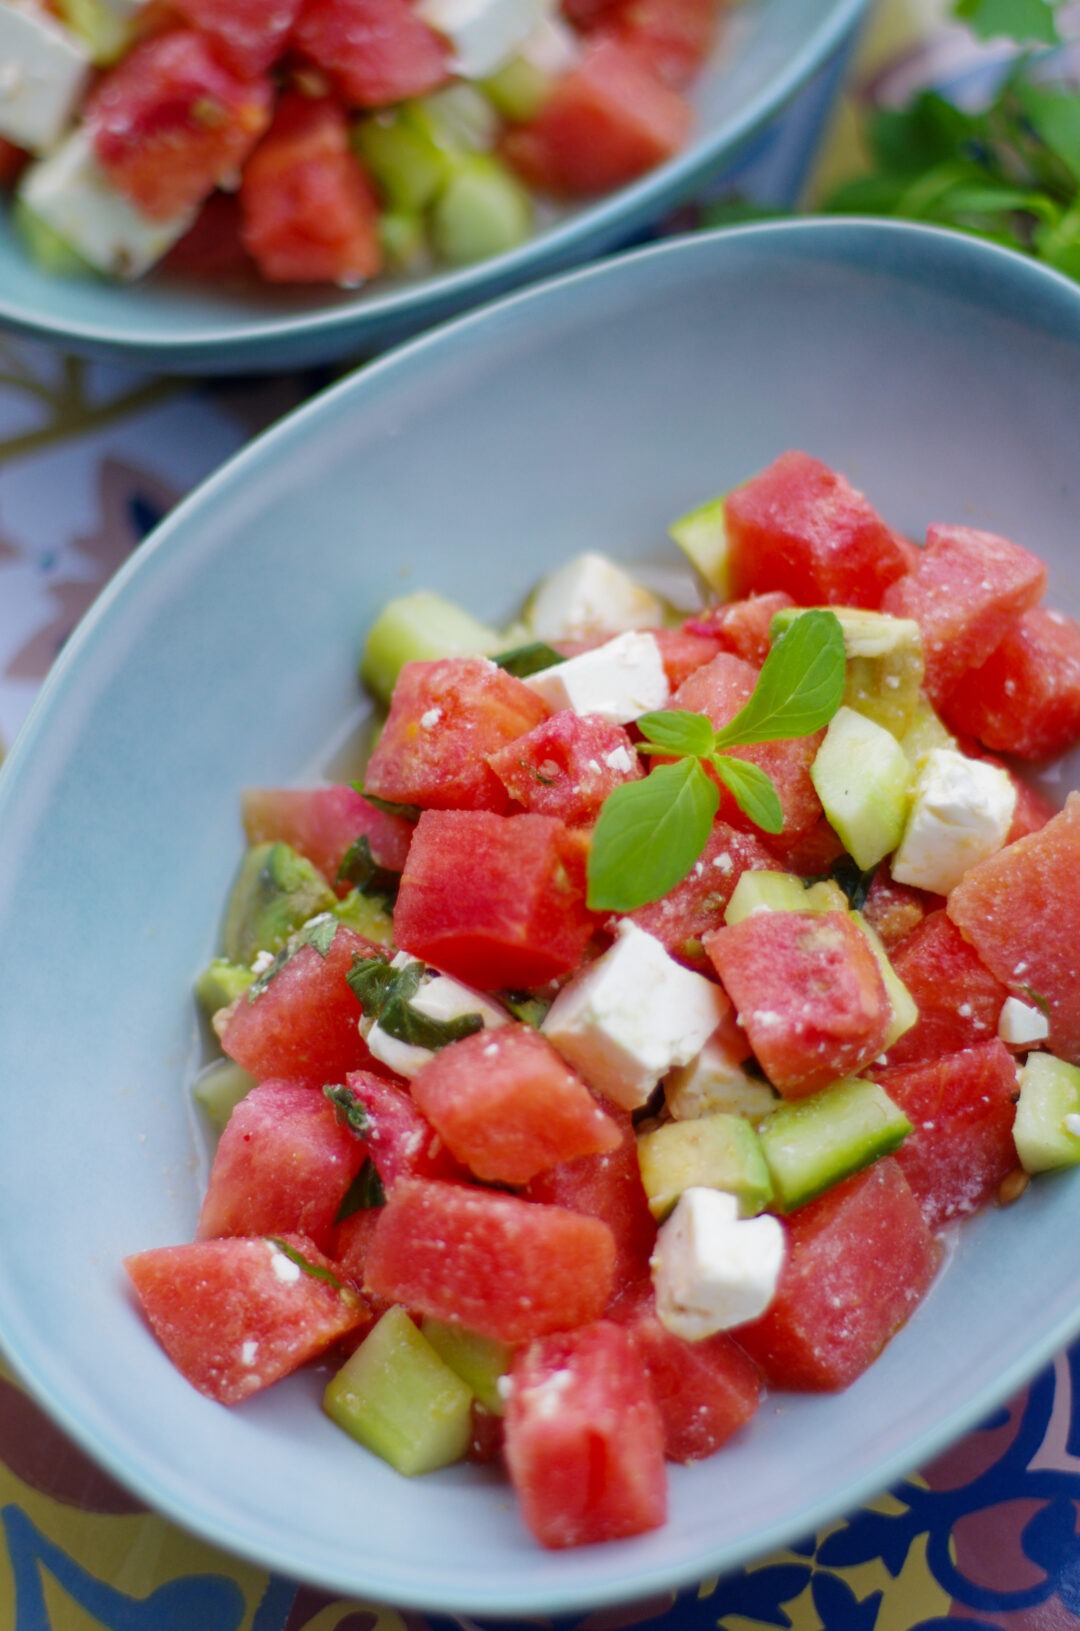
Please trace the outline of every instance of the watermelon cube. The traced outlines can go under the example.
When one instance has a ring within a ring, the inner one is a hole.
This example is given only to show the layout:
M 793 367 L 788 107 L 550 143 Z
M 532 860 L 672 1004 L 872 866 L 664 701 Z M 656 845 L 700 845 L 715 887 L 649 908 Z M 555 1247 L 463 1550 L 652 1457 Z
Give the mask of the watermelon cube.
M 774 870 L 777 862 L 769 849 L 755 836 L 718 819 L 714 822 L 704 849 L 686 878 L 674 886 L 665 896 L 628 914 L 639 927 L 658 939 L 674 959 L 701 972 L 710 972 L 712 967 L 701 943 L 708 933 L 723 926 L 725 908 L 741 875 L 748 870 Z
M 704 946 L 731 999 L 757 1059 L 771 1083 L 787 1098 L 803 1096 L 860 1070 L 881 1053 L 893 1010 L 869 940 L 847 912 L 798 912 L 761 910 L 705 936 Z
M 626 1330 L 607 1320 L 535 1340 L 517 1356 L 512 1368 L 505 1420 L 505 1457 L 526 1525 L 541 1545 L 555 1549 L 628 1537 L 659 1527 L 665 1521 L 667 1494 L 663 1426 L 644 1365 Z
M 1072 793 L 1063 810 L 1037 831 L 1012 843 L 970 869 L 948 897 L 947 913 L 995 976 L 1014 995 L 1041 1009 L 1049 1019 L 1048 1049 L 1072 1064 L 1080 1063 L 1080 983 L 1076 976 L 1076 949 L 1080 936 L 1080 794 Z
M 687 619 L 683 626 L 688 631 L 716 638 L 720 648 L 760 667 L 771 650 L 771 626 L 776 613 L 796 605 L 791 595 L 780 589 L 729 601 L 714 606 Z
M 292 45 L 300 55 L 325 74 L 348 105 L 361 108 L 387 106 L 407 98 L 421 97 L 445 83 L 450 76 L 449 50 L 445 42 L 422 20 L 408 0 L 305 0 L 292 33 Z
M 417 825 L 394 911 L 394 931 L 398 946 L 479 990 L 530 989 L 568 972 L 579 963 L 596 924 L 586 905 L 586 837 L 554 817 L 530 812 L 506 817 L 488 811 L 426 810 Z
M 730 491 L 724 502 L 731 598 L 781 591 L 802 607 L 825 604 L 880 608 L 886 589 L 907 571 L 908 553 L 869 503 L 844 477 L 804 451 L 788 451 L 747 482 Z
M 847 1387 L 861 1375 L 908 1319 L 931 1285 L 944 1253 L 894 1157 L 885 1157 L 863 1172 L 839 1184 L 785 1220 L 790 1246 L 774 1300 L 764 1316 L 737 1330 L 737 1341 L 761 1369 L 769 1386 L 800 1391 L 830 1391 Z
M 392 1189 L 375 1227 L 367 1254 L 365 1292 L 388 1302 L 399 1302 L 414 1312 L 460 1325 L 503 1342 L 515 1343 L 598 1319 L 611 1297 L 615 1251 L 612 1231 L 603 1221 L 561 1207 L 537 1204 L 500 1191 L 404 1177 Z
M 215 1153 L 196 1231 L 201 1239 L 230 1235 L 301 1233 L 326 1250 L 341 1202 L 368 1155 L 363 1141 L 337 1118 L 334 1108 L 320 1091 L 294 1082 L 269 1080 L 253 1087 L 233 1111 L 221 1135 Z
M 504 814 L 512 805 L 508 791 L 487 761 L 489 755 L 515 741 L 547 717 L 549 709 L 534 690 L 484 657 L 458 657 L 405 663 L 398 676 L 385 725 L 367 766 L 365 790 L 387 800 L 434 809 L 490 809 Z
M 468 1175 L 404 1085 L 367 1069 L 349 1072 L 345 1080 L 345 1090 L 359 1108 L 363 1127 L 363 1139 L 384 1190 L 388 1193 L 399 1179 L 410 1176 L 451 1181 L 465 1181 Z
M 361 1332 L 370 1322 L 370 1311 L 360 1296 L 337 1281 L 331 1262 L 302 1234 L 289 1234 L 276 1238 L 231 1237 L 149 1249 L 125 1258 L 125 1266 L 151 1329 L 175 1366 L 198 1391 L 223 1404 L 236 1404 L 318 1356 L 340 1338 Z
M 366 836 L 374 863 L 391 871 L 402 871 L 413 832 L 412 824 L 401 817 L 378 809 L 349 785 L 330 785 L 307 789 L 262 788 L 245 790 L 242 797 L 242 818 L 249 845 L 282 840 L 311 862 L 343 896 L 349 888 L 348 882 L 337 883 L 338 872 L 345 855 L 356 841 Z
M 975 737 L 988 748 L 1032 759 L 1061 755 L 1080 740 L 1080 624 L 1060 612 L 1035 605 L 1012 621 L 1004 636 L 983 663 L 962 675 L 943 702 L 944 721 L 955 731 Z
M 487 755 L 487 761 L 513 800 L 522 809 L 557 817 L 571 826 L 595 823 L 601 804 L 616 787 L 645 774 L 628 733 L 622 726 L 596 715 L 580 715 L 566 708 L 551 715 L 504 747 Z
M 906 987 L 919 1010 L 916 1024 L 894 1043 L 887 1054 L 890 1066 L 925 1061 L 995 1038 L 1002 1005 L 1008 993 L 942 907 L 926 915 L 914 930 L 893 949 L 891 960 L 894 971 Z
M 892 615 L 915 619 L 921 630 L 925 663 L 924 686 L 933 704 L 943 709 L 951 691 L 967 671 L 983 663 L 1002 640 L 1016 616 L 1037 602 L 1046 586 L 1046 566 L 1025 548 L 997 535 L 964 526 L 933 525 L 927 529 L 926 543 L 915 568 L 886 590 L 881 608 Z
M 452 1153 L 477 1177 L 488 1182 L 519 1185 L 560 1162 L 612 1150 L 622 1142 L 619 1127 L 545 1038 L 525 1024 L 513 1023 L 490 1033 L 480 1032 L 441 1048 L 411 1081 L 412 1099 L 447 1143 Z

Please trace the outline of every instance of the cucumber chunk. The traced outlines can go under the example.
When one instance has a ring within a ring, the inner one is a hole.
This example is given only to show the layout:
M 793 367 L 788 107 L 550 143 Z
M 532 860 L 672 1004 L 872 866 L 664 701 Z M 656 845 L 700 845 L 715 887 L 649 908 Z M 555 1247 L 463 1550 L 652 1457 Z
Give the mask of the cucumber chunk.
M 1080 1069 L 1045 1052 L 1031 1052 L 1018 1073 L 1020 1091 L 1014 1125 L 1014 1140 L 1020 1162 L 1025 1171 L 1031 1174 L 1080 1163 Z
M 552 76 L 523 56 L 515 56 L 493 73 L 478 82 L 480 89 L 500 115 L 510 123 L 525 123 L 534 118 L 550 94 L 554 81 Z
M 232 1060 L 226 1058 L 214 1062 L 201 1073 L 194 1085 L 193 1091 L 196 1101 L 205 1112 L 213 1127 L 219 1132 L 224 1128 L 233 1110 L 255 1084 L 255 1079 Z
M 235 964 L 251 964 L 261 950 L 275 953 L 283 948 L 290 935 L 316 914 L 333 909 L 338 900 L 318 870 L 289 845 L 281 841 L 260 843 L 247 849 L 228 900 L 223 936 L 224 957 Z
M 436 142 L 429 131 L 400 115 L 380 114 L 360 119 L 351 131 L 351 144 L 391 211 L 420 212 L 434 200 L 450 174 L 451 160 L 445 149 Z
M 404 1475 L 414 1475 L 452 1464 L 464 1457 L 471 1441 L 473 1392 L 443 1360 L 401 1306 L 388 1309 L 324 1390 L 323 1409 L 337 1425 Z
M 845 705 L 873 720 L 898 738 L 907 729 L 920 706 L 925 667 L 920 628 L 916 621 L 870 610 L 840 606 L 830 608 L 841 623 L 847 660 L 844 697 Z M 801 614 L 803 608 L 789 608 L 777 613 L 771 624 L 771 635 L 774 640 Z
M 881 938 L 873 927 L 859 911 L 853 911 L 852 916 L 868 940 L 873 951 L 892 1007 L 892 1015 L 883 1044 L 883 1051 L 887 1052 L 917 1021 L 919 1014 L 918 1006 L 893 967 Z
M 248 966 L 232 962 L 224 958 L 215 958 L 198 976 L 195 987 L 196 995 L 201 1006 L 209 1017 L 230 1004 L 250 986 L 254 978 L 252 971 Z
M 725 909 L 724 920 L 729 926 L 761 910 L 804 912 L 848 911 L 848 900 L 841 887 L 832 880 L 821 880 L 807 887 L 797 874 L 768 870 L 745 871 L 740 877 Z
M 901 745 L 887 729 L 844 704 L 833 717 L 809 771 L 828 820 L 861 871 L 868 871 L 895 849 L 901 838 L 910 801 L 911 768 Z
M 422 1334 L 443 1360 L 467 1385 L 480 1403 L 493 1414 L 502 1416 L 505 1409 L 505 1402 L 498 1383 L 509 1370 L 512 1354 L 510 1346 L 486 1335 L 425 1315 L 421 1323 Z
M 400 670 L 406 662 L 464 655 L 491 655 L 501 649 L 502 639 L 499 633 L 475 619 L 472 615 L 435 592 L 423 590 L 389 601 L 371 627 L 361 659 L 360 677 L 379 701 L 388 704 Z
M 725 494 L 706 502 L 669 524 L 668 533 L 707 584 L 723 600 L 730 600 L 729 545 L 726 531 Z
M 507 252 L 526 240 L 533 224 L 530 197 L 505 164 L 491 154 L 476 154 L 458 161 L 431 209 L 430 230 L 432 245 L 437 258 L 452 265 L 464 265 Z
M 332 908 L 333 916 L 345 926 L 355 931 L 374 943 L 388 948 L 394 946 L 392 914 L 379 899 L 364 894 L 354 888 Z
M 772 1198 L 772 1184 L 757 1134 L 748 1120 L 738 1115 L 715 1113 L 695 1120 L 669 1122 L 637 1137 L 637 1152 L 642 1181 L 653 1217 L 660 1222 L 670 1214 L 685 1189 L 695 1187 L 719 1189 L 735 1196 L 741 1217 L 751 1217 L 761 1212 Z
M 906 1116 L 872 1079 L 846 1078 L 804 1098 L 785 1102 L 766 1117 L 759 1128 L 762 1151 L 773 1183 L 775 1207 L 784 1213 L 791 1212 L 899 1147 L 912 1127 Z

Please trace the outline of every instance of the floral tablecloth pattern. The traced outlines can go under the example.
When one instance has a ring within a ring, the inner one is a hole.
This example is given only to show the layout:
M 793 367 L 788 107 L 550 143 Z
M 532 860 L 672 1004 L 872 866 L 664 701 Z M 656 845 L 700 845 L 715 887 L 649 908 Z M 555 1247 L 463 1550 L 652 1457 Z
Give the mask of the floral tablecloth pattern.
M 977 1631 L 1080 1631 L 1080 1345 L 1042 1372 L 1027 1390 L 918 1476 L 785 1553 L 660 1601 L 556 1624 L 567 1631 L 614 1631 L 627 1626 L 684 1631 L 939 1631 L 965 1624 Z M 104 584 L 175 503 L 261 429 L 309 396 L 329 377 L 318 373 L 203 383 L 138 375 L 0 335 L 0 741 L 12 741 L 63 641 Z M 474 1631 L 470 1623 L 336 1599 L 218 1552 L 146 1510 L 70 1444 L 0 1365 L 0 1631 L 452 1631 Z M 806 200 L 857 165 L 858 105 L 954 65 L 973 49 L 964 31 L 943 25 L 941 0 L 887 0 L 872 17 L 853 59 L 832 67 L 846 82 L 828 128 L 822 129 L 821 96 L 807 98 L 800 113 L 800 141 L 820 143 L 819 163 L 808 182 L 786 149 L 764 137 L 747 157 L 739 182 L 771 203 L 801 187 Z

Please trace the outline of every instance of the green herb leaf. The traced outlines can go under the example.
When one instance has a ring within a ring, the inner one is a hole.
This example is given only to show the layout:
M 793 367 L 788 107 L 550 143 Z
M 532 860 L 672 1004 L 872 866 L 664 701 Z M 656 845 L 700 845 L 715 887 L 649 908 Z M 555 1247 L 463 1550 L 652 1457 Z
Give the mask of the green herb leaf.
M 495 664 L 513 676 L 523 679 L 564 661 L 561 654 L 546 642 L 537 641 L 504 652 L 493 657 Z
M 715 733 L 714 750 L 809 735 L 828 723 L 842 703 L 846 665 L 842 628 L 834 612 L 813 608 L 798 616 L 769 652 L 749 701 L 728 724 Z
M 1039 139 L 1065 168 L 1075 183 L 1080 184 L 1080 96 L 1074 91 L 1062 90 L 1023 80 L 1014 84 L 1014 91 L 1021 110 Z
M 1055 6 L 1051 0 L 955 0 L 953 14 L 968 25 L 979 39 L 1006 37 L 1024 43 L 1052 45 L 1060 42 L 1060 36 L 1056 25 Z
M 365 1106 L 345 1084 L 325 1084 L 323 1090 L 324 1095 L 334 1107 L 337 1114 L 337 1119 L 359 1138 L 363 1140 L 369 1136 L 372 1130 L 370 1117 Z
M 350 1298 L 354 1295 L 332 1271 L 310 1261 L 301 1252 L 279 1237 L 265 1236 L 267 1242 L 300 1268 L 303 1273 L 327 1284 L 343 1295 Z
M 527 991 L 504 991 L 499 993 L 499 1000 L 515 1018 L 538 1030 L 551 1006 L 550 1002 Z
M 449 1020 L 441 1020 L 425 1015 L 395 993 L 385 1005 L 379 1017 L 379 1025 L 387 1034 L 407 1044 L 435 1052 L 451 1043 L 476 1033 L 484 1028 L 484 1017 L 478 1013 L 468 1013 Z
M 368 1157 L 350 1184 L 340 1204 L 334 1222 L 339 1223 L 360 1211 L 381 1207 L 385 1204 L 386 1196 L 378 1170 L 372 1160 Z
M 248 1001 L 254 1001 L 262 994 L 281 971 L 302 947 L 310 945 L 322 959 L 326 957 L 332 944 L 339 924 L 331 913 L 323 912 L 310 919 L 290 936 L 286 944 L 275 956 L 271 964 L 258 975 L 247 989 Z
M 783 812 L 775 787 L 768 775 L 752 762 L 728 755 L 718 753 L 711 756 L 710 762 L 725 785 L 732 793 L 741 810 L 762 830 L 774 834 L 780 832 L 783 826 Z
M 705 756 L 713 750 L 714 732 L 710 721 L 704 714 L 683 710 L 667 710 L 642 715 L 635 724 L 647 740 L 638 746 L 641 753 L 660 752 L 680 755 Z
M 338 868 L 337 881 L 349 883 L 362 894 L 383 899 L 388 905 L 392 905 L 396 898 L 400 882 L 400 874 L 390 869 L 380 866 L 373 857 L 369 837 L 363 833 L 349 846 Z
M 697 758 L 685 758 L 672 765 L 660 765 L 642 780 L 621 784 L 605 800 L 594 832 L 588 867 L 588 906 L 596 911 L 629 911 L 663 896 L 688 873 L 704 847 L 719 804 L 719 791 Z
M 346 973 L 346 981 L 359 1001 L 366 1015 L 377 1018 L 394 984 L 397 971 L 391 968 L 389 958 L 382 955 L 373 955 L 369 957 L 355 957 L 350 968 Z
M 366 790 L 362 781 L 353 781 L 350 785 L 365 798 L 368 803 L 387 814 L 398 816 L 414 824 L 419 820 L 421 810 L 419 806 L 399 803 L 381 798 Z

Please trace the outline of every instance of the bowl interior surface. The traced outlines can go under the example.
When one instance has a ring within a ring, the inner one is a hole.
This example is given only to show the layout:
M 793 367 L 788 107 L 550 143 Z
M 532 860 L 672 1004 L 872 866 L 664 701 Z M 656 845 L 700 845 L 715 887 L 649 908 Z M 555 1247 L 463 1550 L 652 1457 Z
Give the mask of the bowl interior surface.
M 1020 259 L 962 237 L 875 223 L 805 222 L 669 242 L 523 293 L 427 336 L 350 377 L 256 442 L 174 512 L 102 596 L 60 658 L 0 777 L 0 1238 L 0 1341 L 20 1376 L 75 1439 L 155 1506 L 225 1548 L 349 1594 L 442 1611 L 537 1614 L 644 1596 L 739 1565 L 847 1510 L 935 1452 L 1047 1361 L 1080 1328 L 1080 1270 L 1060 1245 L 1080 1229 L 1080 1184 L 1068 1176 L 1036 1182 L 1016 1208 L 990 1212 L 962 1232 L 930 1298 L 863 1379 L 838 1397 L 771 1397 L 750 1429 L 713 1460 L 671 1473 L 671 1517 L 665 1529 L 636 1541 L 547 1555 L 529 1541 L 505 1485 L 473 1467 L 408 1482 L 352 1444 L 319 1413 L 320 1373 L 298 1376 L 231 1412 L 201 1398 L 163 1359 L 125 1291 L 124 1254 L 192 1237 L 207 1154 L 188 1091 L 202 1051 L 190 982 L 215 949 L 220 907 L 241 853 L 239 789 L 311 779 L 337 758 L 361 719 L 354 669 L 366 628 L 386 599 L 414 587 L 436 588 L 491 619 L 507 618 L 542 571 L 589 547 L 632 560 L 667 556 L 666 523 L 796 446 L 841 468 L 895 526 L 919 538 L 930 520 L 961 521 L 1011 535 L 1049 560 L 1051 602 L 1079 614 L 1080 290 Z M 1062 765 L 1058 792 L 1079 782 L 1077 756 Z
M 694 87 L 695 136 L 686 150 L 639 181 L 603 198 L 551 215 L 525 244 L 488 262 L 411 278 L 385 278 L 358 292 L 243 286 L 152 276 L 134 285 L 45 276 L 31 263 L 0 209 L 0 321 L 84 352 L 120 357 L 166 372 L 217 372 L 321 362 L 378 348 L 488 297 L 626 242 L 717 169 L 848 39 L 868 0 L 755 0 L 733 10 L 722 43 Z

